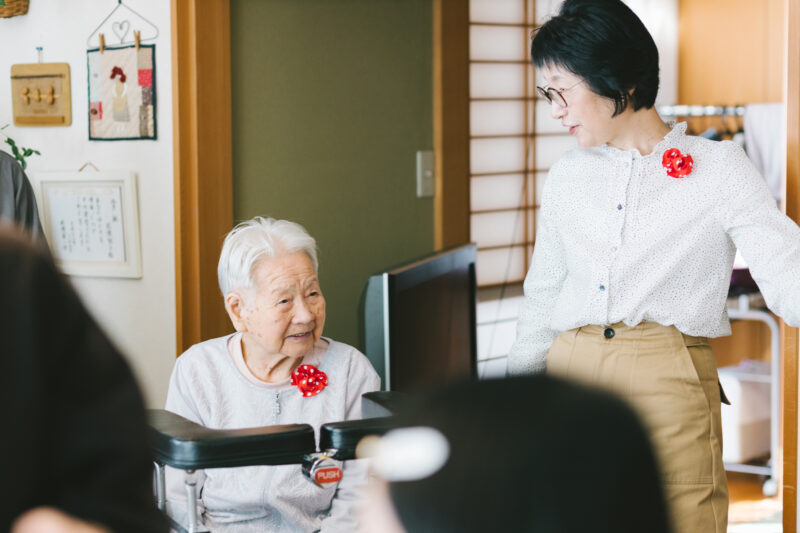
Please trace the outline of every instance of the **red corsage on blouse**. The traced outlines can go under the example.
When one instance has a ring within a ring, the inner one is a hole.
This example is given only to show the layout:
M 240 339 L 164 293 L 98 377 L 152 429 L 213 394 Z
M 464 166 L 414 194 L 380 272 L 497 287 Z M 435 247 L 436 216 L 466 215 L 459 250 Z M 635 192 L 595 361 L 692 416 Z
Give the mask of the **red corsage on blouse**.
M 693 159 L 691 155 L 687 154 L 683 154 L 676 148 L 671 148 L 664 152 L 662 160 L 662 166 L 667 169 L 667 175 L 674 178 L 682 178 L 691 173 L 693 165 Z
M 327 375 L 322 371 L 312 365 L 306 364 L 302 364 L 292 373 L 291 380 L 291 384 L 297 386 L 301 393 L 305 397 L 310 397 L 315 395 L 322 391 L 328 383 Z

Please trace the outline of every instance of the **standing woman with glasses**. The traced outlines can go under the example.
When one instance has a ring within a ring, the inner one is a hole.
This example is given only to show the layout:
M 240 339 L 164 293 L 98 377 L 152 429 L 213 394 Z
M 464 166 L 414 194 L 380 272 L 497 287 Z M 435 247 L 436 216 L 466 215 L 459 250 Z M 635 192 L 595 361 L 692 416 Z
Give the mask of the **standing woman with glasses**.
M 547 83 L 538 92 L 551 103 L 551 113 L 577 140 L 579 147 L 568 152 L 553 166 L 545 184 L 532 263 L 524 284 L 525 297 L 519 316 L 517 338 L 509 357 L 509 374 L 546 372 L 610 388 L 629 400 L 645 422 L 656 451 L 676 533 L 725 533 L 727 525 L 728 489 L 721 454 L 720 402 L 725 401 L 707 338 L 731 334 L 725 303 L 736 249 L 740 250 L 769 307 L 793 326 L 800 325 L 800 229 L 778 210 L 765 183 L 739 145 L 685 135 L 686 124 L 665 125 L 653 107 L 659 85 L 658 52 L 651 35 L 633 12 L 619 0 L 565 0 L 558 14 L 535 31 L 531 58 Z

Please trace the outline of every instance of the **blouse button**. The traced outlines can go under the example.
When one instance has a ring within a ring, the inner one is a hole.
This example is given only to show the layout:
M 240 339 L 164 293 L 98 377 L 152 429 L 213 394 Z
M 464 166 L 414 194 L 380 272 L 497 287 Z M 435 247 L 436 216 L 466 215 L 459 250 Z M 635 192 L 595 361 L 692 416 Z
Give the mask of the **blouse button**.
M 605 290 L 605 286 L 604 285 L 600 285 L 599 288 L 600 291 L 604 291 Z
M 618 204 L 617 206 L 617 210 L 622 210 L 623 207 L 622 204 Z

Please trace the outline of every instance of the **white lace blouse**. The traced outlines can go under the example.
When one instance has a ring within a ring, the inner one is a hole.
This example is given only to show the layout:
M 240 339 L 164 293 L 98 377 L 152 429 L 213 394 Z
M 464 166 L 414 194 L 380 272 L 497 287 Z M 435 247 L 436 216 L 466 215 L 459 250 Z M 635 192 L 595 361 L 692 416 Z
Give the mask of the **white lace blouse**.
M 604 325 L 622 321 L 631 326 L 647 320 L 672 326 L 689 335 L 715 337 L 731 334 L 725 305 L 736 248 L 741 252 L 770 309 L 794 326 L 800 325 L 800 228 L 778 210 L 767 186 L 739 145 L 728 141 L 717 142 L 685 134 L 686 123 L 677 123 L 651 153 L 644 157 L 636 150 L 624 151 L 608 146 L 572 149 L 552 167 L 544 188 L 532 262 L 524 284 L 525 299 L 521 306 L 516 339 L 509 355 L 509 374 L 544 371 L 547 350 L 559 332 L 590 324 Z M 672 147 L 692 156 L 694 163 L 691 173 L 682 178 L 671 178 L 662 164 L 663 153 Z

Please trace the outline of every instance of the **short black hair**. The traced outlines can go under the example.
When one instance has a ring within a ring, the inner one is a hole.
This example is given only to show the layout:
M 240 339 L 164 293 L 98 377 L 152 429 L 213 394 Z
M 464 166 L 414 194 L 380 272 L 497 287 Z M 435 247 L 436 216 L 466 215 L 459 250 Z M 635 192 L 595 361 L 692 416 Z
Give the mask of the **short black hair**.
M 658 50 L 652 37 L 636 14 L 620 0 L 565 0 L 557 15 L 535 30 L 531 46 L 532 61 L 536 67 L 553 66 L 566 69 L 584 79 L 594 93 L 612 99 L 615 104 L 614 116 L 620 115 L 631 103 L 634 110 L 653 107 L 659 86 L 659 61 Z

